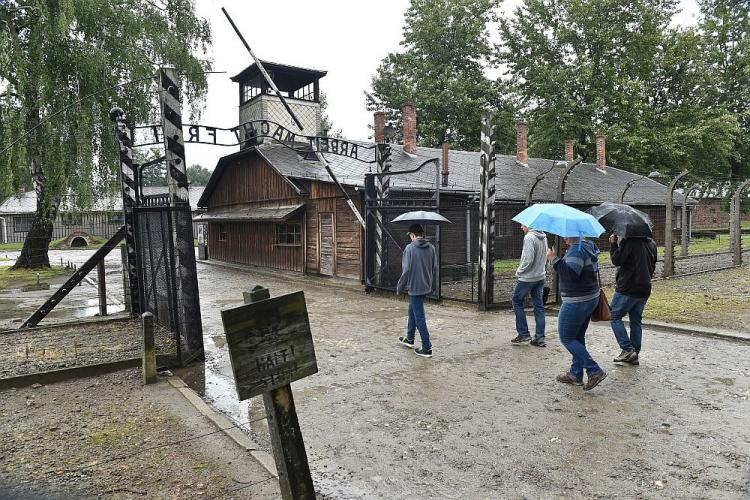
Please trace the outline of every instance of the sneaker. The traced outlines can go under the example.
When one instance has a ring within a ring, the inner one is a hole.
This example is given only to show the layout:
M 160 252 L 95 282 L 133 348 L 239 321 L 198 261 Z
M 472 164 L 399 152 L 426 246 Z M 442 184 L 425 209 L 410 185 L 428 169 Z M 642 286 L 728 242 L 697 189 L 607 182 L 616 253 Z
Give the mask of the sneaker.
M 544 340 L 540 340 L 534 339 L 530 341 L 530 345 L 536 346 L 539 347 L 546 347 L 546 343 Z
M 511 342 L 513 344 L 522 344 L 531 340 L 531 336 L 529 335 L 524 336 L 518 335 L 512 339 Z
M 612 360 L 617 363 L 625 362 L 625 360 L 634 352 L 632 351 L 622 350 L 620 354 L 615 358 Z
M 607 377 L 607 373 L 603 370 L 589 377 L 583 388 L 584 391 L 588 391 L 592 389 L 598 385 L 602 381 Z
M 420 347 L 421 348 L 414 349 L 415 354 L 422 357 L 431 358 L 432 356 L 432 350 L 425 350 L 424 348 Z
M 414 339 L 409 340 L 406 336 L 398 337 L 398 341 L 400 344 L 410 348 L 414 348 Z
M 629 353 L 629 355 L 625 360 L 624 358 L 624 362 L 633 365 L 639 365 L 639 357 L 636 351 Z
M 574 377 L 570 372 L 566 372 L 557 376 L 556 379 L 558 382 L 572 385 L 577 386 L 583 386 L 583 381 Z

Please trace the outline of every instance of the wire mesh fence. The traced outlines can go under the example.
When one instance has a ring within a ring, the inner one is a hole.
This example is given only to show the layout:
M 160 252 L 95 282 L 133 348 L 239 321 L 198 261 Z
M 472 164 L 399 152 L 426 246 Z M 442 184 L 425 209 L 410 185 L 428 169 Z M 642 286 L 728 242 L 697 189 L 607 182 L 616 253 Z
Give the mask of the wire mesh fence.
M 174 271 L 174 248 L 172 238 L 172 219 L 169 207 L 145 206 L 134 209 L 135 221 L 138 279 L 140 289 L 139 293 L 143 312 L 152 312 L 156 327 L 154 331 L 157 357 L 157 363 L 161 366 L 173 366 L 179 364 L 180 355 L 179 324 L 176 301 L 177 287 Z

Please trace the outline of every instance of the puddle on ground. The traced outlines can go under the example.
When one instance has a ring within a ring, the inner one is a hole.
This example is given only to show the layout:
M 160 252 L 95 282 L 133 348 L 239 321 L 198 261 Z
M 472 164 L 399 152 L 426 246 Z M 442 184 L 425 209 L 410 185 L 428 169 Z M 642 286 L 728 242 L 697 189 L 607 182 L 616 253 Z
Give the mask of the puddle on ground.
M 72 311 L 73 316 L 76 318 L 90 317 L 99 315 L 99 304 L 98 299 L 87 299 L 85 306 L 75 307 Z M 107 311 L 108 315 L 117 313 L 125 310 L 124 305 L 120 304 L 113 304 L 107 303 Z
M 712 380 L 716 381 L 724 385 L 729 386 L 733 386 L 735 383 L 735 379 L 731 378 L 727 378 L 715 377 Z

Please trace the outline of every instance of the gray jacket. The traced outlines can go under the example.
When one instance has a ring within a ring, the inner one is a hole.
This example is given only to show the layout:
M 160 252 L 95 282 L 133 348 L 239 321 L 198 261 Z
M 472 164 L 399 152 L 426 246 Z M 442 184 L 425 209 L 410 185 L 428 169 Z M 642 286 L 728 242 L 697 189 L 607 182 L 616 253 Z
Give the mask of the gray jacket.
M 546 275 L 546 255 L 548 248 L 546 236 L 544 232 L 537 231 L 532 229 L 528 231 L 524 237 L 523 246 L 520 263 L 515 275 L 519 281 L 528 282 L 536 282 L 544 280 Z
M 402 259 L 402 274 L 397 284 L 396 291 L 400 293 L 405 290 L 411 295 L 429 295 L 436 288 L 434 280 L 438 273 L 438 265 L 435 247 L 425 239 L 417 239 L 406 246 Z

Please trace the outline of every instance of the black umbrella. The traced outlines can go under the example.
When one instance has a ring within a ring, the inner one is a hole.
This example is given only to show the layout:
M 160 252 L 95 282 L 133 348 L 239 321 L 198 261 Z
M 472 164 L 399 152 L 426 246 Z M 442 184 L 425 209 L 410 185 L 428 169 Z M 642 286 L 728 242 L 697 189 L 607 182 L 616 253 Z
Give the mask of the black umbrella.
M 590 208 L 587 212 L 596 218 L 607 231 L 615 234 L 624 239 L 636 237 L 652 237 L 653 222 L 647 214 L 628 205 L 609 202 L 605 202 L 598 206 Z

